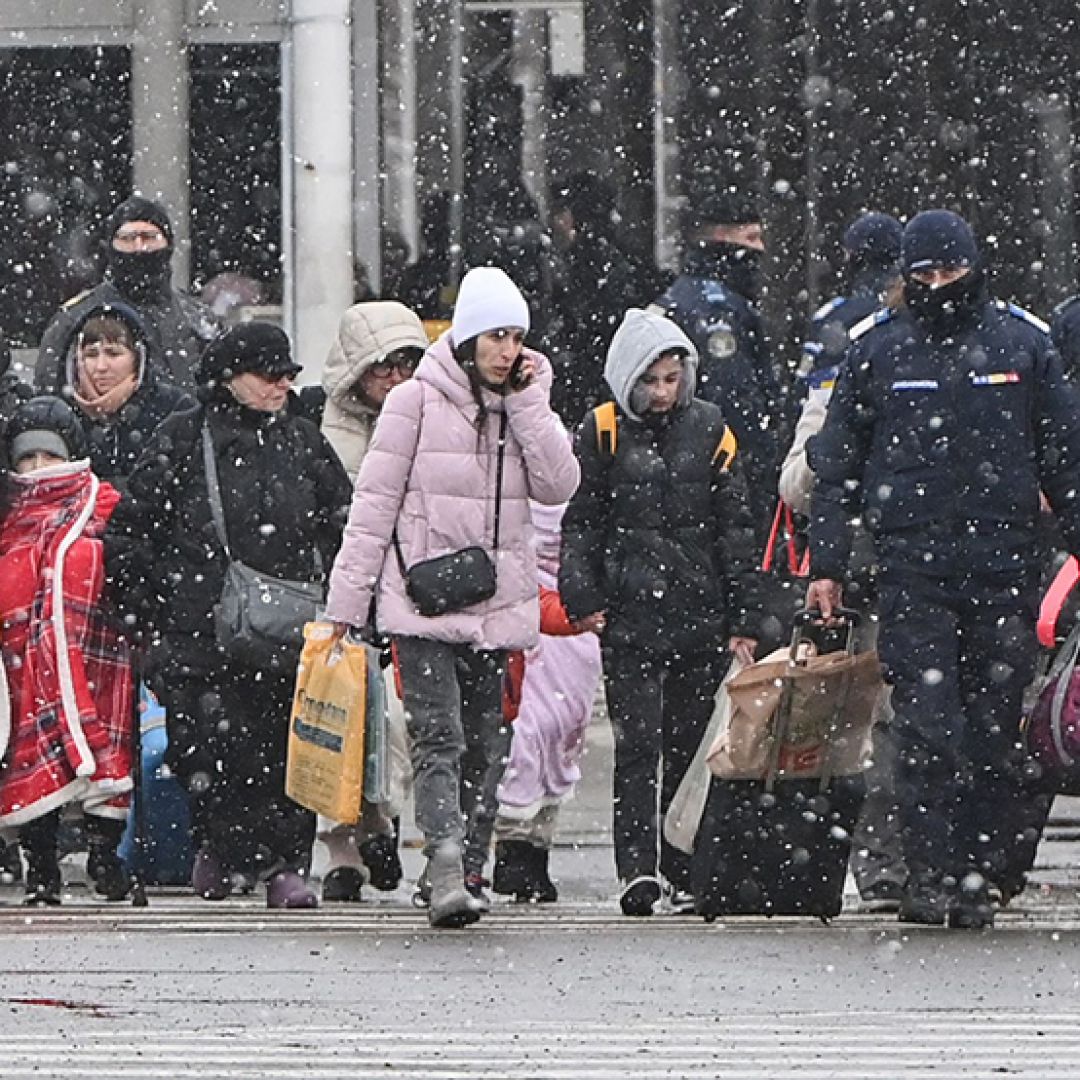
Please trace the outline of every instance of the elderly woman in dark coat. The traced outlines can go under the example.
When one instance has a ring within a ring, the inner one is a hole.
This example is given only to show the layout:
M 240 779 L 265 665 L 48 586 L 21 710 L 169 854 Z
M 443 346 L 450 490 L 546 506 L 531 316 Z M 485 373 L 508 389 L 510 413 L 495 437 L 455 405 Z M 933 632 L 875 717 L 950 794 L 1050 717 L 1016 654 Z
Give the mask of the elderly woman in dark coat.
M 335 557 L 352 488 L 337 456 L 315 426 L 287 409 L 289 389 L 298 372 L 285 333 L 270 324 L 255 322 L 236 326 L 211 343 L 200 361 L 200 405 L 173 415 L 160 427 L 129 480 L 127 495 L 114 517 L 107 540 L 108 565 L 123 602 L 140 627 L 153 629 L 146 658 L 148 681 L 166 709 L 169 739 L 168 763 L 191 793 L 194 829 L 199 847 L 192 881 L 196 893 L 210 900 L 229 894 L 233 872 L 264 878 L 269 907 L 314 907 L 317 899 L 304 880 L 314 836 L 315 816 L 291 802 L 284 793 L 285 754 L 296 659 L 283 653 L 255 666 L 231 659 L 217 642 L 213 612 L 221 596 L 229 557 L 263 573 L 287 580 L 321 582 Z M 213 518 L 203 449 L 208 436 L 219 480 L 229 552 L 224 547 Z

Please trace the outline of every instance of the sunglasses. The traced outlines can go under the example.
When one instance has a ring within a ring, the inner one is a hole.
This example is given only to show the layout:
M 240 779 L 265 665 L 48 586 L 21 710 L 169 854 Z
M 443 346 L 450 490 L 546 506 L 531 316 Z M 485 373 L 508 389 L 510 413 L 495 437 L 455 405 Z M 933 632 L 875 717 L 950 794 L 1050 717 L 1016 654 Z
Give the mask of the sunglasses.
M 374 363 L 368 369 L 375 377 L 389 377 L 396 369 L 401 375 L 410 376 L 415 372 L 422 356 L 398 356 Z

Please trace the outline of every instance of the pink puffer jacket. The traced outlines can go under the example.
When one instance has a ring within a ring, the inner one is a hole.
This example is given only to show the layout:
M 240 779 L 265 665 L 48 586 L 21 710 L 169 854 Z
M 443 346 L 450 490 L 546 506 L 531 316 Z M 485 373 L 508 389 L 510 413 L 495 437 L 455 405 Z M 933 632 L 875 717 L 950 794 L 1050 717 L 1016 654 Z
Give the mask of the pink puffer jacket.
M 484 391 L 487 417 L 482 432 L 475 427 L 479 411 L 466 375 L 451 353 L 447 334 L 429 348 L 412 379 L 395 388 L 387 398 L 357 479 L 346 535 L 332 572 L 326 618 L 360 627 L 367 621 L 372 594 L 376 591 L 377 625 L 383 632 L 469 645 L 478 649 L 523 649 L 536 643 L 539 627 L 538 580 L 528 499 L 552 506 L 567 501 L 576 489 L 580 473 L 568 435 L 549 405 L 552 368 L 544 356 L 531 352 L 538 374 L 527 389 L 504 397 Z M 391 538 L 396 527 L 406 566 L 478 544 L 491 552 L 495 499 L 498 430 L 504 408 L 508 417 L 497 564 L 498 591 L 491 599 L 459 612 L 436 617 L 421 617 L 406 594 Z

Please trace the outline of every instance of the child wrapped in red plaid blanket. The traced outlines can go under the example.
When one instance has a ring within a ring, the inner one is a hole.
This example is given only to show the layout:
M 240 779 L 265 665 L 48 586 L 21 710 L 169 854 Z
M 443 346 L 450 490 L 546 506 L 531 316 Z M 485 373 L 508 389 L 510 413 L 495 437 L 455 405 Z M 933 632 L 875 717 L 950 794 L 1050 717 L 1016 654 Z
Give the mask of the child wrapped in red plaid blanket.
M 127 893 L 127 878 L 115 852 L 126 816 L 132 783 L 132 680 L 127 648 L 102 598 L 104 579 L 101 533 L 119 500 L 116 490 L 93 475 L 88 460 L 70 460 L 82 451 L 77 426 L 65 424 L 71 409 L 58 399 L 37 398 L 17 410 L 5 440 L 13 466 L 11 503 L 0 524 L 0 615 L 3 621 L 2 648 L 10 708 L 9 723 L 0 722 L 0 826 L 17 827 L 30 864 L 27 882 L 28 902 L 59 903 L 60 878 L 54 838 L 60 810 L 70 804 L 80 804 L 87 820 L 91 875 L 101 893 L 118 900 Z

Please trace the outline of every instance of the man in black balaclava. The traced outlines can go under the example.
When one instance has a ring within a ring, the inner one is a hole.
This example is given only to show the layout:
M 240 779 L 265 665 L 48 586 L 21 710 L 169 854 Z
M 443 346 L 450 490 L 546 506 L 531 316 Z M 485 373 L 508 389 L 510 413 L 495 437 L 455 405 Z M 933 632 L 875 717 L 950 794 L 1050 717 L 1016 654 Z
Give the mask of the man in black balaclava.
M 903 858 L 910 874 L 899 912 L 902 921 L 975 929 L 993 924 L 995 892 L 1004 900 L 1019 891 L 1034 855 L 1049 799 L 1031 788 L 1019 727 L 1023 693 L 1033 677 L 1037 655 L 1035 627 L 1039 582 L 1046 555 L 1040 540 L 1040 490 L 1049 501 L 1070 554 L 1080 554 L 1080 393 L 1067 382 L 1044 323 L 1018 306 L 988 299 L 979 249 L 968 223 L 948 210 L 916 214 L 903 232 L 901 258 L 906 307 L 881 310 L 855 330 L 820 433 L 808 442 L 808 463 L 817 477 L 811 504 L 811 585 L 807 600 L 827 617 L 841 601 L 841 581 L 850 560 L 852 517 L 860 512 L 873 537 L 878 568 L 879 652 L 891 687 L 898 764 L 895 779 Z
M 214 337 L 221 325 L 210 309 L 171 284 L 171 261 L 173 253 L 173 233 L 168 214 L 160 203 L 135 195 L 118 206 L 108 220 L 105 234 L 108 240 L 106 277 L 98 286 L 68 301 L 53 318 L 42 337 L 35 373 L 35 385 L 41 393 L 62 393 L 67 370 L 63 352 L 73 330 L 87 310 L 120 301 L 134 309 L 158 341 L 163 380 L 187 389 L 195 389 L 193 370 L 204 345 Z
M 737 437 L 747 481 L 749 501 L 759 539 L 764 540 L 775 504 L 777 476 L 781 449 L 779 441 L 785 407 L 784 389 L 764 350 L 759 315 L 756 308 L 760 262 L 764 246 L 760 214 L 753 200 L 732 189 L 718 189 L 692 206 L 683 223 L 687 250 L 681 274 L 652 307 L 671 318 L 693 340 L 701 359 L 698 396 L 719 405 Z

